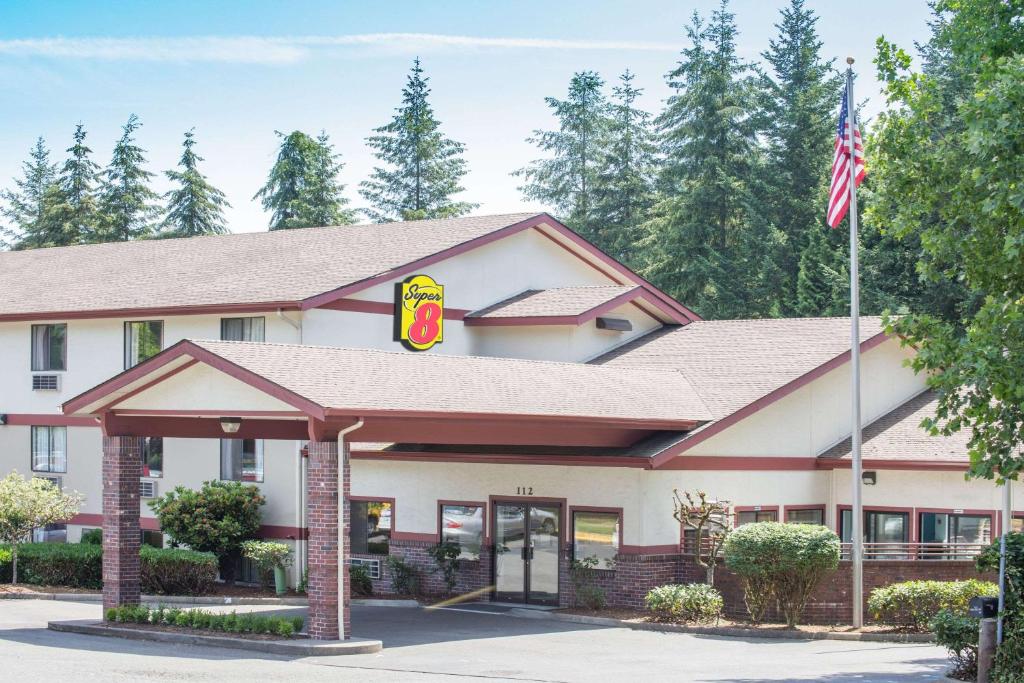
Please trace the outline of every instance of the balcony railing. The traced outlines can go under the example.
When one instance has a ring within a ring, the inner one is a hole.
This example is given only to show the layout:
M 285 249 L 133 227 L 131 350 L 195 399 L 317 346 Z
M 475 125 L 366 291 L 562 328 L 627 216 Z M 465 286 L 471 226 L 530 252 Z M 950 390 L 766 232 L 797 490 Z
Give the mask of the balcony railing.
M 865 542 L 863 546 L 864 560 L 918 560 L 922 561 L 935 560 L 972 560 L 983 550 L 988 547 L 989 543 L 933 543 L 901 542 Z M 841 559 L 846 560 L 851 559 L 852 549 L 852 544 L 844 542 L 841 546 Z

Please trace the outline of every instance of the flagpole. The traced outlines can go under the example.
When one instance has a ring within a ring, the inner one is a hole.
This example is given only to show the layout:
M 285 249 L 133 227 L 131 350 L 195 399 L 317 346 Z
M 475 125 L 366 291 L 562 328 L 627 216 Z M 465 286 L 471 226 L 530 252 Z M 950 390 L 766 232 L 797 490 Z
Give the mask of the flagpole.
M 850 180 L 849 185 L 850 198 L 849 213 L 850 235 L 850 305 L 851 327 L 851 401 L 852 507 L 851 522 L 853 599 L 852 626 L 860 629 L 863 625 L 863 529 L 862 488 L 860 376 L 858 240 L 858 219 L 856 189 L 856 155 L 855 148 L 856 112 L 853 94 L 853 57 L 847 57 L 846 82 L 849 132 L 848 139 L 850 160 L 849 165 Z

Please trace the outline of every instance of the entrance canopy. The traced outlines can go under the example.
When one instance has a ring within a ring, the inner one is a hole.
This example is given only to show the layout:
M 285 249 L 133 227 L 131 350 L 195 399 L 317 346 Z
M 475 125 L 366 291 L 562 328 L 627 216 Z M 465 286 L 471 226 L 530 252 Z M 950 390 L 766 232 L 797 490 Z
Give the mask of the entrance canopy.
M 538 445 L 624 448 L 659 435 L 680 434 L 703 424 L 712 416 L 687 380 L 679 372 L 525 360 L 262 343 L 183 340 L 157 355 L 64 403 L 63 410 L 68 415 L 97 417 L 107 435 L 213 438 L 225 437 L 326 441 L 362 420 L 359 441 L 476 445 Z

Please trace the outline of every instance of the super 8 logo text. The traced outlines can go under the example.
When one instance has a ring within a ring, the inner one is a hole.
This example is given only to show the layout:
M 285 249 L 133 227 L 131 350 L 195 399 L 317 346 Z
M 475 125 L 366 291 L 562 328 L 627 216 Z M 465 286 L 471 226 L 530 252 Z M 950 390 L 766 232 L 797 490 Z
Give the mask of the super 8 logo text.
M 427 275 L 414 275 L 396 285 L 396 310 L 395 314 L 396 332 L 396 340 L 401 342 L 406 348 L 416 351 L 424 351 L 443 341 L 444 288 Z

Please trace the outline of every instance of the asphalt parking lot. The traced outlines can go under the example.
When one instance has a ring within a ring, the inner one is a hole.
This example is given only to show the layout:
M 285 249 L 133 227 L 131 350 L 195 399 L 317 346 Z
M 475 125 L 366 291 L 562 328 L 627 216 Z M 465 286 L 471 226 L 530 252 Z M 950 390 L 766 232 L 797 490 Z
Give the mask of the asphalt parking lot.
M 513 617 L 474 607 L 455 610 L 354 606 L 352 618 L 355 635 L 382 639 L 385 649 L 378 654 L 294 659 L 249 652 L 190 646 L 177 646 L 53 632 L 44 628 L 48 620 L 100 618 L 100 608 L 97 604 L 31 600 L 0 600 L 0 680 L 41 682 L 54 681 L 291 681 L 449 681 L 459 679 L 533 681 L 726 681 L 748 683 L 775 681 L 824 681 L 828 683 L 942 681 L 946 663 L 944 651 L 931 645 L 857 642 L 745 639 L 646 632 Z M 294 610 L 241 607 L 237 611 L 298 612 Z

